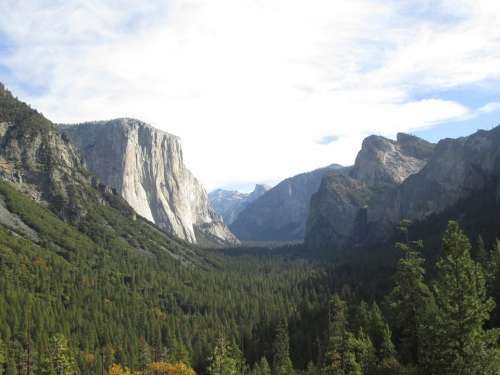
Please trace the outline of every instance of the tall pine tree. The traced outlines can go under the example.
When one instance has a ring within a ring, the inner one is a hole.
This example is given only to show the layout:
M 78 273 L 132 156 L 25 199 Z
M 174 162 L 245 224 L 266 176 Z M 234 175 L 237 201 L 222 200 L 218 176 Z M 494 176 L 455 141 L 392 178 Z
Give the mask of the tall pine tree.
M 293 367 L 289 352 L 289 345 L 288 326 L 286 320 L 281 320 L 277 325 L 276 332 L 273 344 L 273 375 L 291 375 L 295 373 Z
M 443 239 L 443 253 L 437 264 L 438 274 L 434 289 L 436 304 L 436 314 L 430 324 L 433 345 L 431 348 L 429 369 L 432 374 L 453 375 L 479 375 L 498 374 L 499 366 L 496 348 L 498 335 L 496 331 L 485 330 L 484 326 L 494 306 L 493 300 L 486 295 L 485 280 L 482 267 L 471 259 L 471 245 L 465 234 L 461 231 L 457 222 L 450 221 Z
M 398 243 L 397 246 L 403 253 L 403 257 L 399 260 L 395 277 L 395 286 L 390 296 L 391 306 L 395 314 L 395 325 L 399 339 L 400 356 L 403 362 L 407 364 L 418 364 L 419 353 L 422 348 L 418 338 L 423 334 L 420 332 L 422 325 L 426 307 L 432 304 L 432 295 L 424 280 L 425 273 L 424 264 L 425 260 L 420 256 L 420 250 L 423 245 L 421 241 Z

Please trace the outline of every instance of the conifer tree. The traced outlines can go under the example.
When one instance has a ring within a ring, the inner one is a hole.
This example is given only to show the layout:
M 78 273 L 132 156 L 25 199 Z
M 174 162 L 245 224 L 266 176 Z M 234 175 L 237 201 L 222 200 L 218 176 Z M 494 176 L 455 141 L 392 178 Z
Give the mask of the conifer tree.
M 49 356 L 43 361 L 41 373 L 44 375 L 78 375 L 80 372 L 72 352 L 69 347 L 68 342 L 65 336 L 61 334 L 57 334 L 50 339 L 50 349 Z
M 5 368 L 7 364 L 7 351 L 6 346 L 1 338 L 0 339 L 0 375 L 4 375 L 6 368 Z
M 348 330 L 347 311 L 347 304 L 336 293 L 330 304 L 330 314 L 329 341 L 327 351 L 325 355 L 325 363 L 323 369 L 324 375 L 339 375 L 362 374 L 363 369 L 361 364 L 357 362 L 359 357 L 367 343 L 363 341 L 357 341 L 355 336 Z
M 485 270 L 486 276 L 486 284 L 489 295 L 496 301 L 500 301 L 500 241 L 497 240 L 495 245 L 491 252 L 490 251 L 488 262 Z M 494 326 L 500 326 L 500 306 L 497 304 L 492 312 L 491 323 Z
M 210 365 L 207 372 L 211 375 L 235 375 L 240 374 L 243 360 L 241 353 L 233 345 L 228 343 L 224 336 L 221 335 L 217 340 L 213 353 L 210 359 Z
M 276 328 L 276 332 L 273 344 L 273 375 L 290 375 L 295 373 L 294 371 L 292 362 L 290 358 L 289 347 L 289 343 L 288 328 L 287 324 L 285 320 L 281 320 L 278 324 Z
M 443 239 L 443 253 L 437 264 L 438 276 L 434 287 L 434 291 L 437 309 L 435 319 L 431 324 L 432 330 L 432 338 L 434 342 L 429 367 L 432 373 L 447 375 L 478 375 L 497 374 L 499 370 L 498 358 L 496 354 L 496 348 L 498 335 L 496 331 L 489 331 L 484 329 L 484 324 L 488 319 L 494 305 L 494 301 L 486 296 L 485 280 L 482 267 L 473 261 L 470 254 L 471 245 L 468 239 L 460 229 L 457 222 L 450 221 Z
M 372 305 L 370 313 L 370 336 L 375 347 L 377 355 L 379 361 L 383 360 L 388 354 L 386 351 L 391 349 L 387 347 L 392 345 L 392 349 L 393 347 L 392 343 L 387 342 L 387 340 L 391 341 L 390 335 L 390 330 L 377 303 L 375 301 Z
M 149 365 L 152 361 L 151 349 L 147 342 L 145 340 L 142 336 L 139 340 L 139 368 L 143 371 L 147 369 Z
M 263 356 L 257 364 L 256 362 L 254 374 L 257 375 L 271 375 L 271 369 L 267 360 L 265 356 Z
M 424 246 L 420 240 L 415 242 L 398 243 L 397 246 L 403 253 L 403 257 L 399 260 L 395 277 L 395 286 L 390 296 L 391 306 L 395 313 L 395 325 L 399 339 L 400 356 L 404 363 L 417 364 L 421 345 L 419 341 L 421 334 L 422 321 L 425 314 L 424 308 L 432 304 L 432 295 L 424 279 L 425 274 L 424 265 L 425 260 L 421 256 L 419 250 Z
M 363 330 L 361 329 L 356 336 L 348 333 L 347 340 L 347 345 L 346 352 L 354 354 L 353 360 L 356 364 L 353 364 L 354 368 L 360 368 L 362 373 L 366 373 L 372 368 L 374 367 L 376 360 L 375 349 L 371 340 L 369 336 L 365 334 Z M 347 367 L 344 374 L 349 374 Z

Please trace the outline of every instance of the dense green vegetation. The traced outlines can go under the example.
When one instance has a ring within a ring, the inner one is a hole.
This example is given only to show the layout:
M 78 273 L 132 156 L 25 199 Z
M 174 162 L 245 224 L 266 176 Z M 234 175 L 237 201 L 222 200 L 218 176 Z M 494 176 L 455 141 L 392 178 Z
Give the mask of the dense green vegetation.
M 40 239 L 37 244 L 19 237 L 4 229 L 0 229 L 0 335 L 8 353 L 7 368 L 22 374 L 30 361 L 31 368 L 39 368 L 53 335 L 62 334 L 69 340 L 83 373 L 95 373 L 96 369 L 119 362 L 132 368 L 138 368 L 140 348 L 146 345 L 157 360 L 163 356 L 188 362 L 200 370 L 208 365 L 207 360 L 218 336 L 222 334 L 231 341 L 244 347 L 248 362 L 254 362 L 269 350 L 274 323 L 280 319 L 303 321 L 299 314 L 317 315 L 322 310 L 321 301 L 328 293 L 325 283 L 315 281 L 326 277 L 326 271 L 310 262 L 266 255 L 261 256 L 223 257 L 214 252 L 210 254 L 196 250 L 187 258 L 182 244 L 172 241 L 139 221 L 133 223 L 106 206 L 96 207 L 81 224 L 80 231 L 58 219 L 54 214 L 18 193 L 6 184 L 0 183 L 0 192 L 8 207 L 39 233 Z M 307 341 L 310 348 L 301 361 L 306 362 L 316 354 L 317 346 L 314 341 L 321 331 L 318 325 L 317 330 L 298 332 L 296 340 Z
M 499 364 L 497 322 L 492 295 L 498 301 L 500 256 L 498 246 L 489 251 L 485 245 L 473 251 L 467 238 L 455 223 L 450 224 L 444 238 L 443 251 L 430 277 L 426 273 L 423 243 L 406 240 L 387 253 L 399 255 L 368 265 L 356 257 L 331 263 L 307 258 L 299 246 L 270 250 L 262 249 L 200 250 L 170 239 L 141 220 L 132 221 L 106 205 L 95 206 L 78 228 L 63 222 L 56 215 L 16 191 L 6 183 L 0 183 L 0 194 L 7 207 L 38 232 L 39 240 L 30 241 L 0 226 L 0 373 L 25 374 L 30 371 L 36 374 L 94 374 L 106 368 L 113 374 L 128 373 L 117 364 L 137 371 L 174 374 L 191 373 L 181 362 L 191 366 L 199 373 L 222 374 L 446 374 L 495 374 Z M 471 251 L 479 261 L 473 261 Z

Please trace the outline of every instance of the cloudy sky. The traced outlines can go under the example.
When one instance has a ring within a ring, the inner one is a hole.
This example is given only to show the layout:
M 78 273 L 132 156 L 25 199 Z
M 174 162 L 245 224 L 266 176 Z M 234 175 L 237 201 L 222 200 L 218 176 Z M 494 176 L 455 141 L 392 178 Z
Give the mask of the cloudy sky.
M 55 122 L 73 122 L 120 117 L 136 117 L 182 138 L 186 164 L 209 190 L 221 186 L 247 188 L 255 182 L 273 183 L 283 178 L 335 162 L 347 165 L 352 163 L 363 138 L 372 133 L 393 137 L 400 131 L 413 133 L 431 140 L 468 134 L 479 128 L 490 128 L 500 122 L 500 2 L 496 0 L 174 0 L 155 1 L 128 0 L 1 0 L 0 8 L 0 78 L 15 95 L 30 103 Z

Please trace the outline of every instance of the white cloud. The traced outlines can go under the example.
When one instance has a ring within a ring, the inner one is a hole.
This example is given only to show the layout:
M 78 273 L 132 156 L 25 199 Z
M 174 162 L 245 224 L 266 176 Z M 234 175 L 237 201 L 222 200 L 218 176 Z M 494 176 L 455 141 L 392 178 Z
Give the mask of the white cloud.
M 500 101 L 496 101 L 498 102 L 491 102 L 486 104 L 480 108 L 479 107 L 479 112 L 482 113 L 491 113 L 500 110 Z
M 174 0 L 161 2 L 123 1 L 58 1 L 42 6 L 36 1 L 6 0 L 0 4 L 0 30 L 6 33 L 16 47 L 11 54 L 0 56 L 0 63 L 8 66 L 20 80 L 48 87 L 42 97 L 19 92 L 54 121 L 69 122 L 126 116 L 137 117 L 182 137 L 188 166 L 210 188 L 236 181 L 270 181 L 335 162 L 348 164 L 352 162 L 363 137 L 372 133 L 392 136 L 399 131 L 412 131 L 470 115 L 475 111 L 457 102 L 435 99 L 416 100 L 411 97 L 416 90 L 436 91 L 485 83 L 500 78 L 500 7 L 496 1 L 443 1 L 436 7 L 435 2 L 415 1 L 410 2 L 363 0 L 251 0 Z M 328 135 L 338 136 L 337 141 L 324 145 L 317 141 Z

